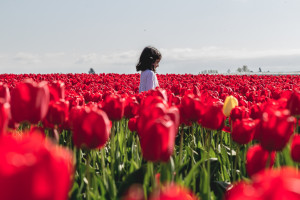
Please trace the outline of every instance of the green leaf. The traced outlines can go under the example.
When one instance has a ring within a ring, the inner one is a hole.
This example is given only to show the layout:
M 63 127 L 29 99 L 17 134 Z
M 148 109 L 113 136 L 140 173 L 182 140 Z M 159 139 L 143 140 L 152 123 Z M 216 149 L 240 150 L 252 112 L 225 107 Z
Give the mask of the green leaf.
M 108 188 L 108 192 L 111 198 L 114 199 L 115 199 L 116 195 L 117 195 L 117 191 L 115 182 L 112 178 L 112 176 L 107 176 Z
M 282 151 L 277 153 L 277 156 L 280 156 L 281 159 L 279 160 L 281 161 L 280 164 L 281 165 L 293 166 L 294 164 L 293 160 L 292 159 L 290 153 L 290 149 L 288 144 Z
M 192 180 L 196 175 L 194 174 L 198 173 L 200 165 L 206 160 L 202 159 L 196 163 L 191 169 L 186 177 L 185 176 L 184 182 L 185 186 L 189 186 Z
M 69 195 L 68 195 L 70 199 L 76 199 L 76 195 L 78 194 L 79 186 L 77 182 L 74 182 L 73 185 L 72 189 L 69 191 Z

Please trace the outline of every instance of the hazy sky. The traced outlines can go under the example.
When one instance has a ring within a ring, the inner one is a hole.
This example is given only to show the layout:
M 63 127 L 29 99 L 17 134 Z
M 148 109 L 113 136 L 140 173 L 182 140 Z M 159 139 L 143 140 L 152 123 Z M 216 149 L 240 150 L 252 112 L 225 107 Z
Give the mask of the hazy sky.
M 135 68 L 139 55 L 144 47 L 148 45 L 154 46 L 160 50 L 163 57 L 157 73 L 192 73 L 196 74 L 204 70 L 214 69 L 220 72 L 235 71 L 239 67 L 246 65 L 256 73 L 259 67 L 264 71 L 284 72 L 295 71 L 300 71 L 300 0 L 153 0 L 149 1 L 137 0 L 0 0 L 0 73 L 83 73 L 92 68 L 98 73 L 136 73 Z

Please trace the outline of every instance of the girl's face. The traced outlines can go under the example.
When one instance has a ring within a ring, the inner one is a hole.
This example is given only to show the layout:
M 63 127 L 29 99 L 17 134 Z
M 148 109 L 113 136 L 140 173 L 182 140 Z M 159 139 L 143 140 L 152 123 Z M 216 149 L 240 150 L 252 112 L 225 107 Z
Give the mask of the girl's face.
M 159 66 L 160 59 L 157 59 L 154 63 L 153 65 L 156 70 L 157 66 L 158 68 Z

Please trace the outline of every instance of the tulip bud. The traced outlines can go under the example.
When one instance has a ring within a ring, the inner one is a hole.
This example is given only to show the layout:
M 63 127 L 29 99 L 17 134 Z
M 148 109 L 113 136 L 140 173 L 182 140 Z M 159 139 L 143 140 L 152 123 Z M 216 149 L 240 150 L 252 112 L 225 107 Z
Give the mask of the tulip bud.
M 227 96 L 224 103 L 223 108 L 223 112 L 226 117 L 228 117 L 229 116 L 231 111 L 234 107 L 238 106 L 238 100 L 234 97 L 230 95 L 231 96 Z
M 135 98 L 128 98 L 125 100 L 124 115 L 125 117 L 129 119 L 130 118 L 134 117 L 138 113 L 139 103 L 137 102 Z
M 185 199 L 192 200 L 197 200 L 199 199 L 193 192 L 188 189 L 181 186 L 177 185 L 173 183 L 165 186 L 161 189 L 158 191 L 153 192 L 150 197 L 150 200 L 165 200 L 169 199 L 176 200 L 187 200 Z
M 253 200 L 253 199 L 257 200 L 270 199 L 277 200 L 286 199 L 293 200 L 300 199 L 300 191 L 299 186 L 300 176 L 298 170 L 294 168 L 290 167 L 282 167 L 275 169 L 266 169 L 252 176 L 250 181 L 242 181 L 236 184 L 225 193 L 224 200 L 235 200 L 239 199 L 248 200 Z
M 194 94 L 187 94 L 182 98 L 181 107 L 182 105 L 181 114 L 182 118 L 184 118 L 188 121 L 196 122 L 196 121 L 200 120 L 203 108 L 203 106 L 198 97 L 197 99 Z
M 232 140 L 240 144 L 246 144 L 250 142 L 253 138 L 255 132 L 256 126 L 257 125 L 256 121 L 250 118 L 246 119 L 239 120 L 233 121 L 231 137 L 232 135 Z
M 145 126 L 142 133 L 139 133 L 142 152 L 144 159 L 150 161 L 155 162 L 160 161 L 167 162 L 170 158 L 174 150 L 176 132 L 176 128 L 173 121 L 167 116 L 162 116 L 162 117 L 148 121 Z
M 43 82 L 37 83 L 29 79 L 19 84 L 12 90 L 11 97 L 11 112 L 13 120 L 16 122 L 28 121 L 32 123 L 37 123 L 41 120 L 43 120 L 46 115 L 48 110 L 50 97 L 49 90 L 48 85 L 47 87 L 47 82 Z
M 137 131 L 137 115 L 136 117 L 130 118 L 128 122 L 128 126 L 129 130 L 133 132 Z
M 291 155 L 292 159 L 296 162 L 299 162 L 300 164 L 300 135 L 294 135 L 293 138 L 291 145 Z
M 111 94 L 104 99 L 103 109 L 106 113 L 108 116 L 110 120 L 114 120 L 117 121 L 122 119 L 124 115 L 124 112 L 125 102 L 124 98 L 123 98 L 118 95 Z
M 10 114 L 10 104 L 6 102 L 5 101 L 3 98 L 0 98 L 0 135 L 4 133 L 5 133 L 5 131 L 8 125 Z
M 10 102 L 10 97 L 11 99 L 9 89 L 5 83 L 4 85 L 1 81 L 0 83 L 0 98 L 4 98 L 5 102 Z
M 62 124 L 67 121 L 69 112 L 69 102 L 62 99 L 61 99 L 57 101 L 51 101 L 49 105 L 49 109 L 47 114 L 46 117 L 47 121 L 50 123 L 54 125 L 55 124 L 59 125 Z
M 300 114 L 300 91 L 296 90 L 291 94 L 291 95 L 289 99 L 288 98 L 287 107 L 290 111 L 291 113 L 291 115 L 295 116 L 299 116 Z
M 4 136 L 0 138 L 0 158 L 1 162 L 0 173 L 0 198 L 4 200 L 18 200 L 22 199 L 39 200 L 43 199 L 54 200 L 63 200 L 68 199 L 68 193 L 70 190 L 72 185 L 72 181 L 70 177 L 73 177 L 73 163 L 72 154 L 64 148 L 54 145 L 41 134 L 33 130 L 27 134 L 23 134 L 21 138 L 16 138 L 11 135 Z
M 263 113 L 262 118 L 258 127 L 259 134 L 258 135 L 257 139 L 260 141 L 263 148 L 270 151 L 280 151 L 285 147 L 294 131 L 295 119 L 292 115 L 291 117 L 289 110 L 268 110 Z
M 221 101 L 217 101 L 205 105 L 204 108 L 203 115 L 199 122 L 203 127 L 214 130 L 219 130 L 223 128 L 224 126 L 224 122 L 226 118 L 222 110 L 223 106 L 223 104 Z
M 78 148 L 85 147 L 90 149 L 99 148 L 103 147 L 105 145 L 109 138 L 111 126 L 109 119 L 107 115 L 104 111 L 96 109 L 91 109 L 88 107 L 82 108 L 74 108 L 71 110 L 70 119 L 73 131 L 73 139 L 74 143 Z
M 250 147 L 247 152 L 246 159 L 247 160 L 246 167 L 247 172 L 249 176 L 251 176 L 262 170 L 263 170 L 267 167 L 270 168 L 273 166 L 275 159 L 275 152 L 270 152 L 266 150 L 264 150 L 260 145 L 257 145 Z
M 55 81 L 50 85 L 49 86 L 50 96 L 50 100 L 53 101 L 58 101 L 60 99 L 64 99 L 65 97 L 65 84 L 61 81 Z

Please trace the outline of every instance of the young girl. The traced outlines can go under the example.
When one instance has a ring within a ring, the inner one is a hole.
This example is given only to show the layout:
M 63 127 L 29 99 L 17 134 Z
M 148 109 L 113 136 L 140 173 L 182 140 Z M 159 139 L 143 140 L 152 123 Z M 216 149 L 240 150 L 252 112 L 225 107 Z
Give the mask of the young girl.
M 161 59 L 161 54 L 156 48 L 150 46 L 146 47 L 145 47 L 140 56 L 138 64 L 136 66 L 136 70 L 139 71 L 143 71 L 141 72 L 140 81 L 139 92 L 147 91 L 151 89 L 154 89 L 159 86 L 159 85 L 156 74 L 155 73 Z

